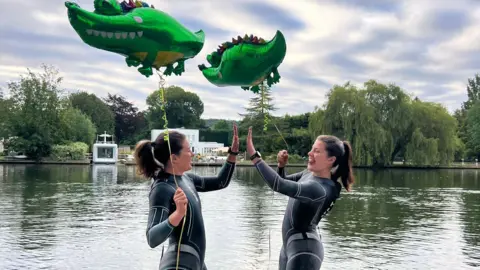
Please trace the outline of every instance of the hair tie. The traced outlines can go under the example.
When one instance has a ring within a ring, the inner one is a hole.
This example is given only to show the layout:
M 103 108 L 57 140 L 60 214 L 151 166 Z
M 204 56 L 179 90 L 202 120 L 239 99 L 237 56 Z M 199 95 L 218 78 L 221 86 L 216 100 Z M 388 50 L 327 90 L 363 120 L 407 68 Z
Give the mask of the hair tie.
M 152 142 L 151 144 L 152 148 L 151 146 L 151 151 L 153 159 L 156 164 L 157 165 L 162 169 L 164 169 L 164 165 L 159 161 L 156 159 L 154 151 L 156 149 L 154 149 L 156 144 L 154 143 L 156 142 Z
M 342 157 L 345 156 L 346 152 L 346 147 L 347 149 L 345 141 L 342 141 L 341 147 L 342 151 Z

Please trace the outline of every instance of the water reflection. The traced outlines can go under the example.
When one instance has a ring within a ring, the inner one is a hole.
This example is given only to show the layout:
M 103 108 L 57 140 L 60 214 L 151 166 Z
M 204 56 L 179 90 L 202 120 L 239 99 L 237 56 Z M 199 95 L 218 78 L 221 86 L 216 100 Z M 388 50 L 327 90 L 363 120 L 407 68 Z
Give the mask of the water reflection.
M 93 164 L 92 167 L 92 178 L 94 185 L 112 184 L 116 184 L 117 182 L 118 170 L 118 166 L 117 165 L 105 164 Z
M 133 166 L 66 166 L 0 165 L 0 206 L 3 211 L 0 220 L 0 269 L 157 269 L 161 248 L 150 249 L 145 241 L 145 234 L 148 206 L 149 181 L 138 177 Z M 343 192 L 333 211 L 322 221 L 320 228 L 326 251 L 323 269 L 472 269 L 480 266 L 480 199 L 480 183 L 479 170 L 386 170 L 374 171 L 356 169 L 357 182 L 352 193 Z M 225 190 L 201 194 L 207 235 L 207 248 L 206 261 L 209 269 L 234 269 L 243 270 L 277 268 L 281 241 L 281 223 L 287 200 L 285 196 L 272 193 L 254 168 L 238 168 L 230 186 Z M 192 171 L 201 175 L 212 175 L 218 173 L 219 167 L 196 167 Z M 291 168 L 290 174 L 302 168 Z M 271 229 L 271 240 L 269 249 L 269 233 Z

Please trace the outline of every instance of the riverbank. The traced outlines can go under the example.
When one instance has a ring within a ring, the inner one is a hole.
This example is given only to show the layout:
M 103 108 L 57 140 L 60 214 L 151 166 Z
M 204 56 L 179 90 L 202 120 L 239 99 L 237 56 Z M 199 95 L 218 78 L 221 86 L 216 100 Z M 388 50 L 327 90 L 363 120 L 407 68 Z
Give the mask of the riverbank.
M 480 161 L 477 166 L 475 163 L 453 163 L 448 166 L 419 166 L 405 165 L 401 163 L 394 164 L 389 166 L 375 168 L 371 166 L 354 166 L 354 168 L 377 169 L 445 169 L 480 169 Z M 0 159 L 0 164 L 29 164 L 62 165 L 91 165 L 91 160 L 87 159 L 83 160 L 74 160 L 62 161 L 46 160 L 37 162 L 33 160 L 15 159 Z M 223 165 L 223 162 L 214 162 L 210 163 L 198 162 L 193 162 L 191 165 L 199 167 L 219 167 Z M 121 161 L 116 164 L 122 166 L 135 166 L 134 161 Z M 252 166 L 252 162 L 242 161 L 237 163 L 237 167 L 248 167 Z M 306 163 L 298 163 L 296 164 L 288 164 L 288 167 L 307 167 Z M 277 167 L 277 164 L 272 162 L 268 164 L 273 167 Z
M 92 162 L 88 159 L 82 160 L 70 160 L 64 161 L 46 160 L 40 161 L 21 159 L 0 159 L 0 164 L 42 164 L 63 165 L 88 165 Z

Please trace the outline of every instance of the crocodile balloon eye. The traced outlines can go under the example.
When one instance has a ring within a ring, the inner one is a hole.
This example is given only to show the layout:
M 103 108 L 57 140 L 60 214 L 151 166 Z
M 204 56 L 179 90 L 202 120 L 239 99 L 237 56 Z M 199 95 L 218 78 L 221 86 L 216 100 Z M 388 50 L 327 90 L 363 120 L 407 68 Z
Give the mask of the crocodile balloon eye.
M 134 16 L 134 20 L 138 23 L 142 23 L 143 21 L 144 20 L 140 17 L 136 16 Z

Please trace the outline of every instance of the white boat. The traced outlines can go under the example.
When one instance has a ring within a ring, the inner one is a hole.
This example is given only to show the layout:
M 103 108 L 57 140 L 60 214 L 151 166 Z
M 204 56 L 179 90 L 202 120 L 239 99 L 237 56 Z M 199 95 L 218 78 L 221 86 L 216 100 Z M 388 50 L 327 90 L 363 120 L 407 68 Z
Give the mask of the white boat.
M 103 133 L 105 134 L 97 135 L 96 143 L 93 145 L 92 158 L 92 163 L 97 164 L 113 164 L 117 163 L 118 157 L 118 146 L 113 139 L 113 135 L 110 135 L 105 132 Z M 99 140 L 99 137 L 104 138 Z M 111 140 L 107 140 L 108 137 Z

